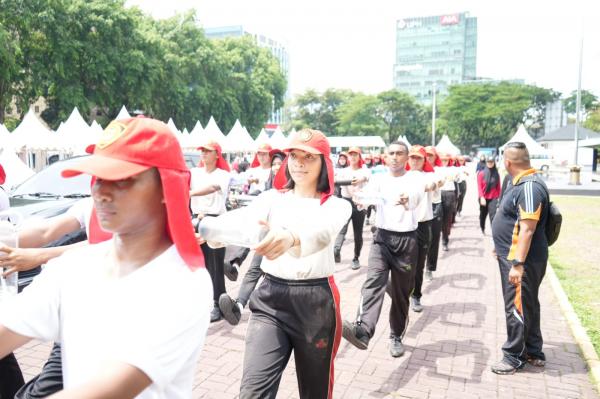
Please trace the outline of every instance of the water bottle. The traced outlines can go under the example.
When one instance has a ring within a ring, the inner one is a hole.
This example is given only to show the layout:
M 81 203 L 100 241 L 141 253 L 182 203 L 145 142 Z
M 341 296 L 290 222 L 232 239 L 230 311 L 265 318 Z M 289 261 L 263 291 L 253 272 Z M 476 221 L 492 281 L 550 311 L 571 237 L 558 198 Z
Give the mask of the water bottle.
M 258 223 L 258 220 L 245 217 L 235 217 L 237 216 L 243 216 L 235 210 L 218 217 L 213 217 L 207 216 L 201 219 L 198 225 L 198 231 L 202 238 L 210 245 L 210 243 L 217 243 L 221 245 L 232 245 L 249 248 L 254 248 L 260 243 L 269 230 L 264 226 Z
M 0 221 L 0 243 L 9 247 L 14 248 L 18 248 L 18 231 L 16 226 L 7 221 Z M 18 290 L 18 273 L 15 272 L 5 278 L 0 275 L 0 302 L 1 302 L 9 297 L 17 294 Z M 0 257 L 6 256 L 5 252 L 0 252 Z M 2 272 L 7 271 L 3 268 Z

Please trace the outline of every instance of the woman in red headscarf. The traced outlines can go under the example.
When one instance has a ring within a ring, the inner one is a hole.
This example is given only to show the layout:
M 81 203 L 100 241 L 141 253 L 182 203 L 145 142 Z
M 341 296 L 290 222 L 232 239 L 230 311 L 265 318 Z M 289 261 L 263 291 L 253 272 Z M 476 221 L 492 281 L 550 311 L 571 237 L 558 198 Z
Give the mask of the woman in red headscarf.
M 266 191 L 248 206 L 221 216 L 221 222 L 228 223 L 227 218 L 242 218 L 250 216 L 268 228 L 268 233 L 255 249 L 256 253 L 264 257 L 261 266 L 266 278 L 251 295 L 249 307 L 252 313 L 247 331 L 240 398 L 272 398 L 276 396 L 281 376 L 293 351 L 300 398 L 331 398 L 333 390 L 333 363 L 341 337 L 342 330 L 338 291 L 333 278 L 334 269 L 333 248 L 335 237 L 351 215 L 351 204 L 332 195 L 334 189 L 333 168 L 327 138 L 320 131 L 305 129 L 296 133 L 285 150 L 287 157 L 275 179 L 275 190 Z
M 443 213 L 442 222 L 442 247 L 444 251 L 448 251 L 449 238 L 454 221 L 457 207 L 457 195 L 458 189 L 456 181 L 458 170 L 452 166 L 452 158 L 449 154 L 441 153 L 439 155 L 442 163 L 444 176 L 444 183 L 441 188 Z
M 210 141 L 198 148 L 202 153 L 201 167 L 191 169 L 190 204 L 193 216 L 200 219 L 206 216 L 217 216 L 226 213 L 226 201 L 231 180 L 230 168 L 227 162 L 223 157 L 221 147 L 216 141 Z M 214 304 L 210 321 L 214 322 L 222 319 L 222 314 L 218 306 L 218 302 L 220 295 L 226 292 L 224 277 L 224 268 L 225 248 L 212 248 L 205 244 L 201 245 L 205 257 L 206 267 L 213 283 L 213 296 Z
M 431 226 L 432 236 L 431 243 L 427 255 L 425 277 L 429 280 L 433 279 L 433 272 L 436 271 L 441 233 L 443 214 L 441 191 L 438 189 L 444 184 L 444 177 L 439 168 L 443 165 L 434 146 L 427 146 L 425 149 L 428 161 L 434 168 L 434 176 L 437 183 L 437 190 L 433 191 L 432 196 L 432 203 L 433 217 Z
M 6 176 L 4 168 L 0 164 L 0 212 L 6 210 L 10 209 L 10 205 L 8 196 L 6 192 L 2 186 L 5 182 L 6 178 Z

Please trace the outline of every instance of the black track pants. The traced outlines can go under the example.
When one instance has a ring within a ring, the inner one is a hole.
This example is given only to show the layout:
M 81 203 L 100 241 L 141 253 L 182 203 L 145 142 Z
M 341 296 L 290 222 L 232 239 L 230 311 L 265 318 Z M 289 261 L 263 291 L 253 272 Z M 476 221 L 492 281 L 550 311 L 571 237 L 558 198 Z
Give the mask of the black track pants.
M 447 245 L 448 244 L 454 216 L 456 211 L 456 192 L 447 190 L 441 192 L 442 196 L 443 215 L 442 220 L 442 243 Z
M 434 218 L 431 223 L 431 241 L 430 246 L 428 250 L 426 262 L 426 267 L 428 271 L 436 271 L 438 258 L 440 237 L 441 233 L 442 224 L 443 216 L 443 208 L 441 203 L 433 203 L 433 210 Z
M 357 205 L 351 200 L 346 198 L 342 198 L 350 202 L 352 207 L 352 211 L 350 219 L 344 226 L 336 238 L 334 247 L 334 251 L 339 252 L 341 250 L 350 222 L 352 223 L 354 235 L 354 257 L 358 259 L 362 250 L 363 242 L 363 230 L 366 214 L 366 210 L 358 210 Z
M 404 334 L 408 321 L 409 297 L 413 287 L 418 252 L 417 247 L 417 235 L 416 231 L 400 233 L 377 228 L 369 256 L 368 264 L 367 277 L 361 291 L 361 297 L 358 311 L 357 320 L 363 326 L 370 337 L 374 335 L 376 325 L 380 314 L 389 274 L 391 270 L 392 288 L 392 306 L 390 310 L 390 325 L 392 334 L 400 337 Z
M 333 390 L 334 360 L 341 338 L 341 318 L 339 310 L 339 294 L 333 277 L 307 280 L 286 280 L 267 275 L 262 283 L 252 294 L 249 307 L 252 312 L 246 335 L 243 374 L 240 390 L 240 399 L 269 398 L 276 398 L 282 374 L 293 350 L 300 398 L 306 399 L 321 398 L 331 398 Z
M 489 214 L 490 226 L 493 221 L 498 205 L 498 198 L 494 199 L 490 199 L 486 200 L 486 206 L 480 206 L 480 212 L 479 217 L 480 227 L 482 231 L 485 231 L 486 218 Z
M 547 260 L 535 263 L 526 263 L 524 267 L 525 271 L 521 284 L 516 287 L 509 283 L 508 276 L 511 266 L 510 262 L 504 258 L 498 257 L 505 307 L 507 334 L 507 339 L 502 348 L 504 360 L 515 367 L 520 368 L 525 364 L 528 355 L 535 358 L 545 360 L 545 356 L 542 350 L 543 342 L 540 326 L 540 306 L 538 297 L 539 287 L 545 274 Z
M 213 287 L 213 298 L 215 302 L 218 302 L 220 295 L 226 292 L 224 277 L 224 271 L 223 267 L 225 254 L 225 248 L 216 248 L 218 249 L 211 248 L 205 243 L 201 245 L 205 261 L 206 268 L 211 278 Z
M 63 388 L 62 362 L 61 355 L 61 344 L 55 343 L 52 349 L 49 357 L 47 361 L 44 365 L 40 374 L 29 381 L 20 389 L 14 397 L 16 399 L 39 399 L 47 397 L 62 390 Z
M 248 302 L 250 297 L 263 273 L 262 269 L 260 267 L 263 257 L 260 255 L 254 254 L 247 272 L 244 276 L 242 283 L 239 290 L 237 301 L 245 307 Z
M 412 294 L 416 298 L 421 298 L 422 294 L 421 290 L 423 281 L 425 261 L 431 242 L 431 229 L 432 221 L 427 221 L 423 222 L 419 222 L 417 232 L 418 249 L 417 262 L 417 266 L 415 276 L 414 288 Z
M 460 193 L 458 197 L 457 206 L 457 212 L 461 214 L 463 206 L 464 199 L 466 195 L 467 185 L 467 181 L 463 181 L 459 183 L 459 191 Z
M 0 399 L 7 398 L 12 399 L 17 391 L 23 386 L 24 382 L 22 373 L 14 354 L 11 353 L 5 357 L 0 359 Z
M 247 257 L 251 249 L 248 248 L 230 245 L 232 246 L 226 246 L 224 262 L 228 263 L 232 265 L 234 264 L 241 265 Z

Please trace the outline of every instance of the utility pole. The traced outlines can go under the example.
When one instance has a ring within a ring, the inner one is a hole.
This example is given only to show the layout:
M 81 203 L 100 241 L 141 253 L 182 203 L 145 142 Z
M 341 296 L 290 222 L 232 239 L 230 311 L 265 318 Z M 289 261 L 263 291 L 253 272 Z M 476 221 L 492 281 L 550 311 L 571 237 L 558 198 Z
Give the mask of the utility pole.
M 434 81 L 432 88 L 432 146 L 435 146 L 436 142 L 436 89 L 436 84 Z
M 580 119 L 581 97 L 581 91 L 582 71 L 583 49 L 583 31 L 582 34 L 580 48 L 579 65 L 578 86 L 576 100 L 576 111 L 575 134 L 574 132 L 575 138 L 575 148 L 574 165 L 577 166 L 578 164 L 578 153 L 579 131 Z

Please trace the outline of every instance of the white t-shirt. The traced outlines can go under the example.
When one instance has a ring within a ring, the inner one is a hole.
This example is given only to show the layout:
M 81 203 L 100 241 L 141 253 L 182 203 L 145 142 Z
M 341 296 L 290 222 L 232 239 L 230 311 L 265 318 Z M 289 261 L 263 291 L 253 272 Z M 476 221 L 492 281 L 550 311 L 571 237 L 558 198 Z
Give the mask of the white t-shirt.
M 400 232 L 409 232 L 417 229 L 419 220 L 415 211 L 425 194 L 425 183 L 418 172 L 408 171 L 403 176 L 395 177 L 389 173 L 372 176 L 370 181 L 364 191 L 366 192 L 379 194 L 384 198 L 385 203 L 376 206 L 376 227 L 391 231 Z M 408 194 L 408 200 L 407 209 L 401 205 L 395 205 L 401 194 Z
M 205 268 L 192 272 L 181 258 L 174 245 L 139 269 L 123 277 L 115 276 L 115 268 L 110 256 L 114 243 L 111 239 L 103 243 L 76 248 L 51 261 L 56 265 L 44 269 L 24 291 L 13 298 L 0 304 L 0 323 L 18 334 L 46 341 L 53 341 L 62 343 L 62 360 L 64 388 L 76 387 L 92 378 L 107 362 L 118 361 L 132 365 L 141 370 L 152 380 L 152 384 L 136 397 L 146 399 L 168 399 L 191 398 L 196 363 L 209 325 L 209 315 L 213 305 L 211 280 Z
M 333 274 L 335 269 L 333 254 L 334 241 L 340 231 L 351 215 L 351 205 L 346 201 L 334 196 L 329 197 L 325 203 L 320 206 L 320 199 L 306 198 L 297 197 L 290 191 L 283 193 L 276 190 L 268 190 L 260 195 L 251 203 L 247 207 L 236 210 L 237 215 L 233 213 L 220 216 L 219 218 L 238 217 L 250 224 L 249 220 L 267 220 L 270 226 L 276 228 L 285 228 L 295 234 L 301 241 L 300 248 L 293 248 L 286 253 L 274 260 L 262 259 L 261 268 L 264 272 L 283 279 L 298 280 L 327 277 Z
M 454 182 L 456 181 L 457 175 L 459 171 L 457 167 L 441 167 L 438 169 L 440 172 L 440 176 L 444 179 L 444 184 L 441 188 L 441 191 L 455 191 L 455 186 Z
M 363 178 L 369 179 L 371 175 L 371 171 L 365 168 L 353 169 L 349 165 L 349 167 L 337 169 L 335 171 L 335 176 L 336 180 L 351 180 L 355 178 Z M 355 193 L 361 190 L 366 184 L 366 182 L 355 185 L 341 186 L 341 195 L 342 197 L 351 199 Z
M 270 167 L 266 168 L 259 167 L 251 168 L 246 171 L 244 175 L 246 179 L 259 179 L 258 183 L 253 182 L 250 186 L 248 192 L 253 193 L 257 191 L 263 192 L 266 188 L 266 184 L 270 176 L 271 169 Z
M 209 173 L 203 168 L 191 168 L 191 190 L 202 188 L 211 185 L 218 185 L 220 190 L 204 196 L 191 196 L 191 209 L 194 214 L 201 213 L 207 215 L 219 215 L 226 212 L 226 200 L 228 195 L 229 187 L 231 180 L 231 174 L 224 170 L 217 168 Z
M 78 220 L 81 229 L 85 229 L 88 237 L 89 237 L 89 223 L 94 204 L 93 200 L 90 196 L 89 198 L 85 198 L 78 201 L 67 210 L 66 214 Z
M 428 221 L 433 219 L 433 214 L 432 203 L 434 191 L 429 191 L 424 193 L 424 197 L 419 203 L 415 211 L 419 222 L 423 222 Z M 429 172 L 415 171 L 415 173 L 420 175 L 419 179 L 422 179 L 423 184 L 428 185 L 435 182 L 434 173 Z

